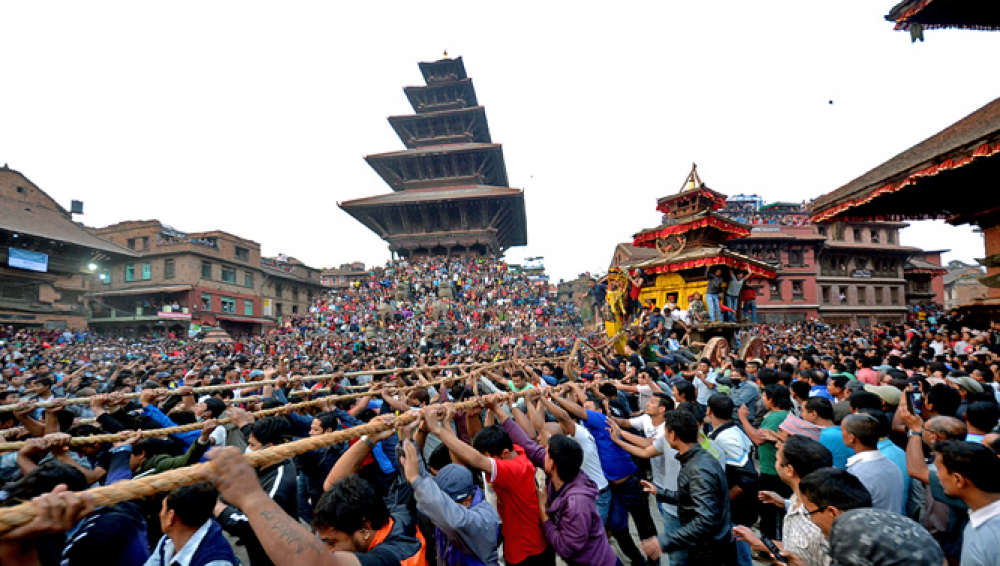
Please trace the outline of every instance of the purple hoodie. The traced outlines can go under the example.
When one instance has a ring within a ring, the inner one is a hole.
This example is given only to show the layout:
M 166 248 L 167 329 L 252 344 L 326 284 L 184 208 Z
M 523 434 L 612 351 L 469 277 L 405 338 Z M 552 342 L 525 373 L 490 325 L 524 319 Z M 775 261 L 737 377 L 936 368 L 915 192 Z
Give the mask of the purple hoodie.
M 542 524 L 544 535 L 559 556 L 571 566 L 581 565 L 596 566 L 616 566 L 617 559 L 605 533 L 604 527 L 596 506 L 597 486 L 581 469 L 574 480 L 566 484 L 557 492 L 550 478 L 546 482 L 548 505 L 546 511 L 550 519 Z M 538 467 L 544 467 L 545 449 L 529 438 L 511 417 L 501 424 L 514 443 L 522 447 L 527 457 Z

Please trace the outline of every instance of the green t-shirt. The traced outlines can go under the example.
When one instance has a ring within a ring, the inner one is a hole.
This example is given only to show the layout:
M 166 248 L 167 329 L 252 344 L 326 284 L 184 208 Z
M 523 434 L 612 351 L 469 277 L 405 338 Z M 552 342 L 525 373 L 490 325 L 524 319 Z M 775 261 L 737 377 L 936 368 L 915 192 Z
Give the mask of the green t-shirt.
M 768 442 L 759 446 L 760 474 L 777 475 L 775 466 L 777 449 L 776 444 L 772 442 Z M 773 431 L 777 433 L 780 425 L 788 415 L 788 411 L 771 411 L 764 418 L 760 428 Z

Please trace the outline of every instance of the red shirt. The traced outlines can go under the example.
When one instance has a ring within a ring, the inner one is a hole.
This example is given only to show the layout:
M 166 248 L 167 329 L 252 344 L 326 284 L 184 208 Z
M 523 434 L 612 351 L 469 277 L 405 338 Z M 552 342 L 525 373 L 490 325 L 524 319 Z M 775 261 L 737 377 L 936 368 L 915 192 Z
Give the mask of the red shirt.
M 504 539 L 504 553 L 509 562 L 518 563 L 545 551 L 548 545 L 541 528 L 535 479 L 535 467 L 525 455 L 521 447 L 515 445 L 516 458 L 510 460 L 492 459 L 494 472 L 489 479 L 497 495 L 498 512 L 502 522 L 501 528 Z

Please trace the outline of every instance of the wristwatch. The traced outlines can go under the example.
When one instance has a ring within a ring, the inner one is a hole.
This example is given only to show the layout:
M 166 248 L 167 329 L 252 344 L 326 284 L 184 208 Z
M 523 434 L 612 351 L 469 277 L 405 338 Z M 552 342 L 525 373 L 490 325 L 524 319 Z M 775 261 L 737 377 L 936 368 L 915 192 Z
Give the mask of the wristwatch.
M 915 431 L 911 430 L 907 433 L 908 438 L 918 437 L 922 437 L 922 431 Z
M 370 449 L 374 449 L 377 444 L 377 443 L 373 442 L 369 439 L 367 435 L 362 435 L 361 440 L 366 444 L 367 444 Z

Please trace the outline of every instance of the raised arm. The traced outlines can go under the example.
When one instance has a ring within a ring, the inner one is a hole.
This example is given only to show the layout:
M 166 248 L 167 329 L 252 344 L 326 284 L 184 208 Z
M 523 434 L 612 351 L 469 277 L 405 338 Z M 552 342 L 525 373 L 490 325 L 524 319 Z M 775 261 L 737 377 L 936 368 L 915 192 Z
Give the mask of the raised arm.
M 430 433 L 435 434 L 441 441 L 461 463 L 487 473 L 492 473 L 492 464 L 489 458 L 480 453 L 458 438 L 450 428 L 441 426 L 441 416 L 438 412 L 438 408 L 424 409 L 424 418 Z
M 582 420 L 587 420 L 587 411 L 580 405 L 573 401 L 563 397 L 553 394 L 552 399 L 556 402 L 567 412 L 571 415 Z
M 574 436 L 576 431 L 576 424 L 570 416 L 568 412 L 554 403 L 545 396 L 543 394 L 541 401 L 545 408 L 556 418 L 564 433 L 569 436 Z

